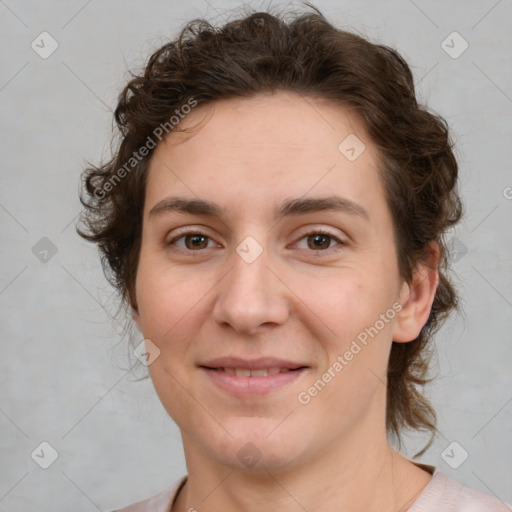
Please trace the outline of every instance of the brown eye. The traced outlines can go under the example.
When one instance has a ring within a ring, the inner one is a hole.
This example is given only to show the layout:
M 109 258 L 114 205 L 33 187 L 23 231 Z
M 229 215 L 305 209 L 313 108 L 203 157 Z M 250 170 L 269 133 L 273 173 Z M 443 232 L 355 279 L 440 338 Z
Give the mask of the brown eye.
M 173 250 L 192 252 L 201 252 L 201 250 L 219 246 L 210 237 L 199 232 L 194 232 L 186 232 L 176 236 L 170 241 L 166 242 L 166 246 Z
M 317 254 L 324 253 L 330 253 L 342 249 L 347 244 L 337 236 L 329 232 L 319 231 L 310 231 L 309 233 L 305 233 L 300 240 L 296 243 L 296 247 L 300 249 L 312 251 Z
M 199 249 L 203 249 L 207 247 L 208 243 L 208 237 L 200 234 L 194 234 L 190 235 L 187 235 L 183 237 L 185 241 L 185 247 L 190 250 Z
M 328 235 L 323 234 L 319 234 L 311 235 L 307 237 L 308 241 L 308 247 L 314 250 L 319 250 L 328 249 L 330 245 L 332 237 Z

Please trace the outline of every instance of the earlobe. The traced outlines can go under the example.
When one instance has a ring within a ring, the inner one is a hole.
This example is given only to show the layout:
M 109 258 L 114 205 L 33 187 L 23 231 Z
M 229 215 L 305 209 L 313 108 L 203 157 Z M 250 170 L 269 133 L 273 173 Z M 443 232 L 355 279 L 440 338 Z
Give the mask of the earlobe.
M 412 341 L 417 338 L 421 330 L 427 321 L 429 317 L 439 281 L 438 267 L 439 259 L 439 248 L 437 243 L 431 242 L 429 249 L 429 256 L 427 262 L 419 262 L 413 274 L 412 281 L 409 283 L 404 282 L 400 294 L 399 300 L 402 305 L 402 310 L 397 314 L 393 334 L 393 341 L 400 343 Z

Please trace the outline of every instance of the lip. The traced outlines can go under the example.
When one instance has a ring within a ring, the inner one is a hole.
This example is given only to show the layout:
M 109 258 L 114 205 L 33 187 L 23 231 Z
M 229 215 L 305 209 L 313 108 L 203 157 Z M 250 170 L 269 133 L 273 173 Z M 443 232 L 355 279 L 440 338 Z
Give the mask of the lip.
M 271 357 L 261 357 L 256 359 L 252 359 L 235 357 L 221 357 L 204 362 L 199 364 L 199 366 L 209 368 L 240 368 L 252 370 L 259 370 L 272 367 L 276 367 L 293 370 L 303 367 L 307 367 L 308 365 L 304 363 L 287 360 Z
M 210 381 L 214 383 L 217 387 L 236 397 L 261 396 L 281 389 L 295 381 L 307 372 L 310 368 L 306 365 L 301 363 L 271 357 L 267 357 L 255 359 L 245 359 L 230 357 L 224 357 L 208 361 L 199 365 L 200 371 L 207 376 Z M 285 372 L 266 376 L 236 376 L 225 372 L 223 368 L 259 370 L 273 367 L 277 367 L 290 370 Z

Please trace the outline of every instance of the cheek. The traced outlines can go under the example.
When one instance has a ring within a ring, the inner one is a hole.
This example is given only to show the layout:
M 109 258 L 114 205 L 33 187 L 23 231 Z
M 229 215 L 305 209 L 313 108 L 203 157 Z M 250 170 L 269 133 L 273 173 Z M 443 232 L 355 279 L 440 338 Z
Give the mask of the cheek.
M 210 276 L 195 276 L 181 272 L 179 268 L 169 268 L 157 261 L 152 262 L 149 258 L 145 260 L 141 258 L 137 278 L 136 295 L 143 333 L 147 338 L 163 341 L 172 336 L 176 330 L 181 329 L 181 325 L 188 316 L 193 315 L 195 310 L 200 304 L 216 281 Z
M 326 280 L 321 290 L 310 291 L 307 302 L 322 321 L 322 325 L 314 335 L 327 356 L 324 365 L 309 385 L 323 390 L 311 401 L 315 404 L 310 411 L 321 416 L 336 411 L 342 411 L 349 425 L 367 411 L 370 403 L 377 397 L 384 398 L 387 367 L 392 339 L 392 329 L 395 312 L 392 308 L 393 296 L 384 286 L 377 290 L 368 277 L 361 276 L 352 279 Z M 310 388 L 313 394 L 317 392 Z
M 197 406 L 192 394 L 188 390 L 191 384 L 186 380 L 187 375 L 180 371 L 181 367 L 173 368 L 168 356 L 162 353 L 148 368 L 151 379 L 155 390 L 162 405 L 169 415 L 181 429 L 185 428 L 190 422 L 190 410 L 199 416 L 201 421 L 209 425 L 208 418 L 203 416 L 204 412 L 203 408 Z
M 376 322 L 381 314 L 391 307 L 393 299 L 392 293 L 381 283 L 377 283 L 374 277 L 368 272 L 364 273 L 355 269 L 344 269 L 319 279 L 309 280 L 303 277 L 297 277 L 295 290 L 297 295 L 308 308 L 312 317 L 317 317 L 333 338 L 339 342 L 355 338 L 363 330 Z
M 395 313 L 392 307 L 394 300 L 391 284 L 376 281 L 376 275 L 370 271 L 363 273 L 350 268 L 334 277 L 314 282 L 319 286 L 303 286 L 300 292 L 309 308 L 309 317 L 320 319 L 314 323 L 319 326 L 312 334 L 325 354 L 324 367 L 319 370 L 331 383 L 323 398 L 338 407 L 342 401 L 346 408 L 356 407 L 358 402 L 368 400 L 375 393 L 385 380 L 387 364 L 392 338 L 392 331 Z M 330 369 L 331 375 L 324 375 Z M 334 367 L 335 362 L 339 363 Z

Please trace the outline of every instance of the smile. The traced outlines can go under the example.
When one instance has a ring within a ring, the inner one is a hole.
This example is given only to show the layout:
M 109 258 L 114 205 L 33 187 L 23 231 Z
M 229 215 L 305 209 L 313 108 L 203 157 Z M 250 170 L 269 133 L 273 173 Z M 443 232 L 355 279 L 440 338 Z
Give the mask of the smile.
M 262 369 L 252 370 L 245 368 L 233 368 L 228 367 L 224 368 L 216 368 L 215 370 L 239 377 L 265 377 L 271 375 L 275 375 L 281 373 L 287 373 L 285 372 L 295 371 L 288 368 L 271 367 L 266 369 Z
M 274 367 L 255 369 L 226 367 L 212 368 L 201 366 L 199 368 L 202 373 L 208 380 L 207 387 L 213 384 L 215 388 L 234 397 L 241 398 L 259 397 L 273 393 L 283 392 L 294 382 L 308 371 L 309 367 L 300 367 L 295 369 Z

